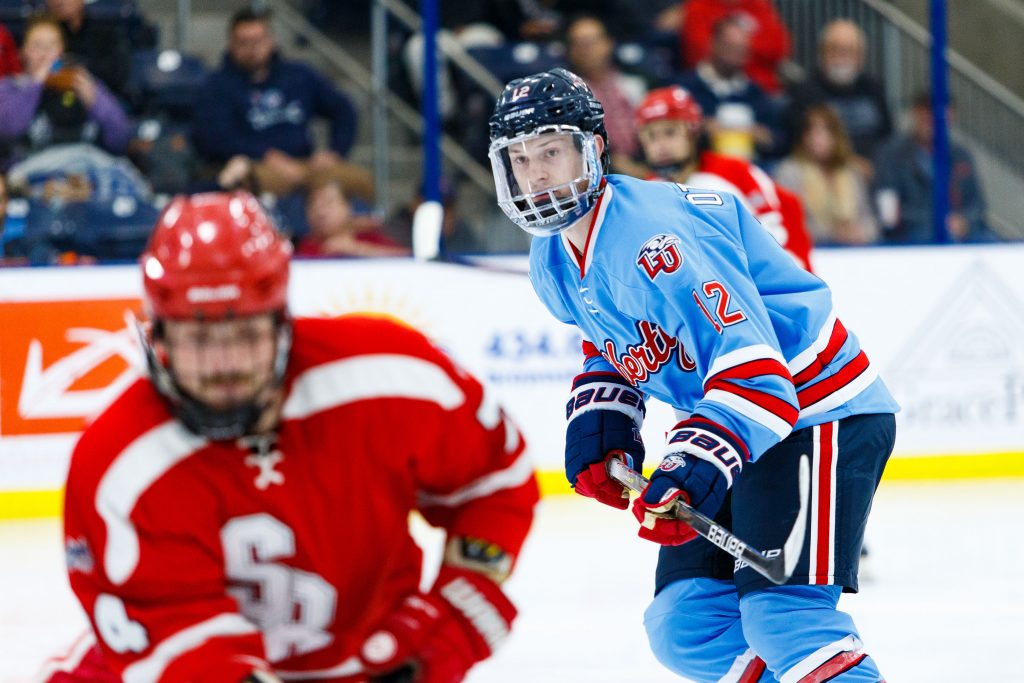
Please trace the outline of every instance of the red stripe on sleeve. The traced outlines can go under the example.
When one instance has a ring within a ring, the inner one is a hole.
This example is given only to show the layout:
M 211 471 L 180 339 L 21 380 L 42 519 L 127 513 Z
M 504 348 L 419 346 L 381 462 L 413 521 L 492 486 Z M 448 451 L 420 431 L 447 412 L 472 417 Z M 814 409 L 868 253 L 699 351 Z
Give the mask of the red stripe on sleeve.
M 793 378 L 794 384 L 799 386 L 813 379 L 832 361 L 848 338 L 848 333 L 838 318 L 835 323 L 828 343 L 823 351 L 819 353 L 811 365 L 800 372 Z
M 836 374 L 797 392 L 798 401 L 801 409 L 807 408 L 850 383 L 866 370 L 869 365 L 869 360 L 862 350 L 856 357 L 840 369 Z
M 746 379 L 766 375 L 778 375 L 791 382 L 791 376 L 787 367 L 778 361 L 771 359 L 760 359 L 744 363 L 725 369 L 708 379 L 706 384 L 718 380 L 729 380 Z
M 596 345 L 589 341 L 583 339 L 582 346 L 582 350 L 586 358 L 588 359 L 599 356 L 601 355 L 596 346 Z
M 737 395 L 772 413 L 792 426 L 796 424 L 799 416 L 799 408 L 772 394 L 738 385 L 731 382 L 719 380 L 714 380 L 706 386 L 706 391 L 717 389 Z

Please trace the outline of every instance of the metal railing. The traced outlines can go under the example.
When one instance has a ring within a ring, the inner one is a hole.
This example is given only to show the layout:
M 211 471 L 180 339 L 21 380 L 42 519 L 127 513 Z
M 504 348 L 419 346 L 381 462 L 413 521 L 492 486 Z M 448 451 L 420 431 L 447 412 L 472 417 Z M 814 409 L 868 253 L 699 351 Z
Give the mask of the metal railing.
M 283 0 L 274 0 L 272 4 L 277 22 L 291 34 L 302 39 L 337 71 L 342 74 L 374 104 L 374 126 L 377 131 L 388 124 L 388 117 L 377 115 L 382 111 L 391 116 L 399 123 L 418 135 L 422 133 L 423 121 L 419 111 L 375 82 L 373 74 L 345 49 L 314 26 L 300 12 Z M 490 194 L 494 194 L 493 179 L 490 170 L 480 164 L 449 136 L 442 135 L 442 155 L 479 189 Z M 460 48 L 445 41 L 439 41 L 440 50 L 463 69 L 477 77 L 489 79 L 487 85 L 500 91 L 501 84 L 488 72 Z M 418 27 L 418 15 L 402 3 L 395 0 L 380 0 L 393 16 L 413 31 Z M 376 175 L 382 183 L 388 176 L 386 160 L 389 154 L 386 134 L 375 136 L 374 159 L 383 161 L 383 166 L 376 168 Z M 389 194 L 386 190 L 378 193 L 378 205 L 386 206 Z M 375 148 L 383 143 L 383 148 Z
M 794 47 L 793 60 L 805 70 L 813 69 L 817 60 L 818 36 L 823 26 L 833 19 L 848 18 L 858 24 L 868 37 L 866 63 L 868 72 L 883 81 L 890 105 L 895 113 L 903 111 L 914 94 L 930 87 L 929 64 L 930 32 L 888 2 L 881 0 L 776 0 L 783 20 L 792 34 Z M 977 153 L 980 166 L 995 174 L 1008 172 L 1024 182 L 1024 101 L 957 52 L 947 48 L 946 56 L 949 67 L 949 91 L 955 105 L 954 135 Z M 1024 228 L 1018 219 L 1022 198 L 987 192 L 991 219 L 1005 232 L 1020 234 Z M 994 183 L 1005 184 L 1003 177 Z
M 930 32 L 885 0 L 775 0 L 781 15 L 793 37 L 793 62 L 805 71 L 815 68 L 818 36 L 823 26 L 835 18 L 849 18 L 858 24 L 868 36 L 866 69 L 884 84 L 890 106 L 896 115 L 904 110 L 914 94 L 929 87 Z M 953 137 L 974 150 L 984 175 L 991 176 L 993 189 L 1024 184 L 1024 101 L 958 53 L 947 48 L 950 93 L 956 104 Z M 271 0 L 280 21 L 305 40 L 367 96 L 373 105 L 375 133 L 374 160 L 387 197 L 387 135 L 383 131 L 389 114 L 404 126 L 418 134 L 422 131 L 421 113 L 390 92 L 383 83 L 340 46 L 317 29 L 284 0 Z M 1006 235 L 1024 235 L 1024 229 L 1018 217 L 1024 213 L 1024 193 L 988 192 L 989 218 Z M 454 41 L 440 39 L 439 49 L 451 63 L 483 90 L 498 93 L 502 83 Z M 442 138 L 442 155 L 486 195 L 494 194 L 490 172 L 447 135 Z M 410 31 L 419 30 L 420 16 L 402 0 L 374 0 L 375 11 L 383 12 Z M 383 32 L 379 25 L 375 29 L 375 42 L 379 42 Z M 387 59 L 378 52 L 373 59 Z

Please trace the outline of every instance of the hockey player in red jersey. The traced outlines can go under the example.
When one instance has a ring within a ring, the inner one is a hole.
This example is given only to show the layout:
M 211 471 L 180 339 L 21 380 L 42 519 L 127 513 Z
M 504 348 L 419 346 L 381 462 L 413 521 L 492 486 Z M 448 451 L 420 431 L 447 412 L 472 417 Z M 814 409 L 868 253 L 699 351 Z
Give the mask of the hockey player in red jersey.
M 701 107 L 687 90 L 679 86 L 669 86 L 650 91 L 636 111 L 636 122 L 643 153 L 652 173 L 651 179 L 664 179 L 698 188 L 729 192 L 738 197 L 745 206 L 792 256 L 807 270 L 811 270 L 810 257 L 812 242 L 806 227 L 799 197 L 785 189 L 778 187 L 764 171 L 747 161 L 708 151 L 698 153 L 698 144 L 703 118 Z
M 98 646 L 56 666 L 50 682 L 217 683 L 413 681 L 443 683 L 459 682 L 474 664 L 489 657 L 507 635 L 517 611 L 502 590 L 531 523 L 538 490 L 521 435 L 481 386 L 415 330 L 378 318 L 291 319 L 286 306 L 290 250 L 251 194 L 237 193 L 178 197 L 163 211 L 142 261 L 145 307 L 151 323 L 142 333 L 149 370 L 85 430 L 72 455 L 66 490 L 65 534 L 70 582 L 92 625 Z M 431 589 L 420 590 L 421 552 L 408 531 L 409 514 L 415 510 L 447 532 L 444 560 Z

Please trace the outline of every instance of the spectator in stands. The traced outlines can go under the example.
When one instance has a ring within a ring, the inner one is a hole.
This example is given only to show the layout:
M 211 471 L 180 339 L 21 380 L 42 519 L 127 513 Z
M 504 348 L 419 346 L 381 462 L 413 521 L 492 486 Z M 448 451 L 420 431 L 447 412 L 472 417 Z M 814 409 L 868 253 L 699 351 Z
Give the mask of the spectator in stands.
M 658 179 L 735 195 L 743 205 L 797 262 L 808 271 L 813 270 L 809 259 L 813 241 L 809 237 L 799 198 L 775 184 L 765 172 L 750 162 L 700 148 L 701 130 L 705 122 L 701 108 L 686 90 L 677 85 L 651 90 L 637 111 L 637 124 L 644 158 L 650 169 L 649 180 Z
M 46 0 L 47 10 L 58 19 L 64 32 L 66 53 L 72 55 L 115 94 L 122 95 L 129 76 L 131 60 L 127 28 L 115 22 L 102 22 L 89 17 L 85 9 L 85 0 Z
M 681 25 L 681 41 L 685 66 L 693 68 L 707 59 L 713 51 L 719 24 L 725 18 L 732 18 L 749 33 L 749 58 L 744 65 L 745 74 L 762 90 L 772 95 L 780 94 L 781 89 L 778 73 L 779 66 L 790 54 L 790 36 L 771 0 L 688 0 L 684 7 L 685 15 Z
M 311 173 L 326 169 L 345 177 L 347 186 L 354 195 L 372 197 L 372 180 L 365 170 L 344 161 L 355 139 L 357 115 L 353 102 L 325 77 L 307 65 L 285 59 L 277 53 L 269 11 L 246 8 L 236 11 L 230 22 L 228 49 L 220 69 L 210 74 L 196 104 L 193 137 L 198 154 L 207 162 L 221 166 L 240 156 L 239 164 L 250 166 L 259 191 L 282 195 L 304 189 Z M 330 121 L 330 147 L 316 152 L 310 127 L 317 115 Z
M 792 190 L 800 196 L 806 209 L 807 225 L 816 244 L 864 245 L 876 242 L 879 237 L 879 229 L 871 207 L 867 181 L 855 163 L 851 144 L 838 114 L 828 104 L 815 104 L 805 110 L 792 154 L 781 162 L 774 171 L 775 179 L 779 184 Z
M 884 241 L 890 243 L 929 243 L 937 240 L 933 226 L 932 193 L 935 183 L 933 161 L 933 126 L 930 94 L 924 91 L 913 98 L 909 116 L 910 131 L 893 139 L 880 150 L 876 165 L 877 169 L 875 198 L 882 223 Z M 985 203 L 974 160 L 968 151 L 959 145 L 950 142 L 949 210 L 946 225 L 950 238 L 957 242 L 982 242 L 997 239 L 985 223 Z M 946 118 L 953 114 L 951 102 Z
M 718 113 L 722 104 L 746 106 L 752 115 L 753 123 L 751 130 L 758 158 L 762 161 L 777 154 L 781 137 L 778 130 L 778 113 L 775 105 L 765 92 L 745 74 L 745 68 L 750 56 L 751 34 L 746 22 L 740 16 L 728 16 L 714 25 L 710 53 L 692 71 L 685 73 L 677 83 L 691 93 L 707 116 L 705 127 L 708 137 L 713 141 L 719 132 Z M 730 112 L 736 111 L 738 107 L 729 107 Z
M 850 20 L 840 19 L 830 23 L 822 30 L 819 41 L 819 64 L 807 81 L 791 89 L 789 112 L 784 118 L 793 128 L 791 138 L 796 143 L 795 127 L 803 120 L 803 112 L 811 105 L 824 102 L 832 106 L 838 114 L 851 140 L 853 149 L 867 174 L 872 172 L 871 162 L 878 148 L 892 134 L 892 124 L 882 85 L 864 71 L 866 39 L 862 30 Z
M 567 57 L 569 68 L 586 82 L 603 105 L 613 168 L 619 172 L 634 174 L 638 172 L 637 164 L 632 160 L 638 151 L 637 133 L 634 120 L 635 107 L 642 101 L 648 87 L 642 78 L 621 73 L 613 60 L 615 43 L 603 22 L 595 16 L 581 15 L 571 20 L 566 29 Z
M 7 27 L 0 23 L 0 77 L 8 76 L 17 74 L 22 71 L 22 67 L 19 57 L 16 42 Z
M 356 215 L 345 193 L 343 181 L 329 171 L 314 173 L 309 182 L 306 203 L 306 218 L 309 228 L 309 235 L 300 241 L 295 252 L 297 256 L 345 256 L 368 257 L 405 256 L 410 254 L 409 249 L 400 245 L 385 234 L 379 222 L 370 215 Z
M 86 142 L 98 145 L 115 154 L 123 152 L 131 135 L 130 127 L 123 111 L 110 91 L 84 67 L 65 64 L 63 37 L 59 22 L 48 16 L 39 16 L 30 21 L 25 32 L 22 55 L 26 73 L 0 79 L 0 146 L 5 148 L 6 162 L 0 164 L 4 168 L 32 153 L 58 143 Z

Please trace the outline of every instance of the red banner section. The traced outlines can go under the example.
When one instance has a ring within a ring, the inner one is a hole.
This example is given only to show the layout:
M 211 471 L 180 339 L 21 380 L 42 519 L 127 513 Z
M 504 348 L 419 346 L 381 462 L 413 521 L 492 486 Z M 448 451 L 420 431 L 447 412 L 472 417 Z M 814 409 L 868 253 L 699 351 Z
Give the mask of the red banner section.
M 81 430 L 87 418 L 99 412 L 135 378 L 132 367 L 139 355 L 129 315 L 140 315 L 140 302 L 136 299 L 100 299 L 94 300 L 14 302 L 0 302 L 0 329 L 4 332 L 0 348 L 0 436 L 39 434 L 73 433 Z

